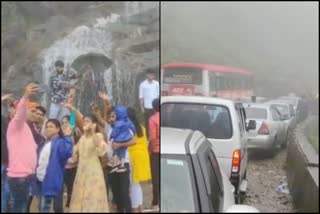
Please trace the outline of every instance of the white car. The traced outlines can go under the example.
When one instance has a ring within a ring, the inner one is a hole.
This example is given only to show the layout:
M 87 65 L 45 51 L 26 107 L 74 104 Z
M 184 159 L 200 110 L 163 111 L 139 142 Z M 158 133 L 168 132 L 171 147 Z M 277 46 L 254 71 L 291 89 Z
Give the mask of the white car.
M 170 96 L 161 98 L 161 126 L 186 129 L 197 130 L 201 131 L 211 143 L 218 160 L 219 164 L 236 189 L 235 194 L 237 203 L 240 203 L 243 196 L 247 189 L 247 180 L 246 176 L 248 159 L 247 142 L 247 129 L 255 129 L 254 120 L 247 128 L 245 118 L 245 111 L 241 103 L 234 103 L 233 101 L 224 99 L 207 97 L 185 96 Z
M 294 110 L 294 106 L 283 101 L 279 100 L 271 100 L 267 102 L 265 102 L 271 104 L 279 110 L 280 112 L 284 117 L 287 124 L 287 130 L 286 128 L 287 134 L 289 129 L 293 129 L 296 125 L 297 121 L 297 117 L 295 115 Z
M 255 103 L 251 104 L 244 104 L 246 112 L 247 123 L 250 120 L 256 120 L 256 129 L 252 130 L 249 130 L 248 135 L 248 148 L 253 149 L 263 149 L 271 151 L 273 155 L 279 146 L 284 147 L 286 143 L 287 131 L 287 123 L 283 120 L 285 119 L 281 114 L 279 110 L 272 104 L 264 103 L 262 104 Z
M 252 207 L 244 205 L 235 205 L 233 193 L 235 188 L 231 184 L 225 173 L 221 170 L 217 161 L 211 144 L 201 132 L 184 129 L 165 128 L 161 128 L 161 212 L 238 212 L 260 212 Z

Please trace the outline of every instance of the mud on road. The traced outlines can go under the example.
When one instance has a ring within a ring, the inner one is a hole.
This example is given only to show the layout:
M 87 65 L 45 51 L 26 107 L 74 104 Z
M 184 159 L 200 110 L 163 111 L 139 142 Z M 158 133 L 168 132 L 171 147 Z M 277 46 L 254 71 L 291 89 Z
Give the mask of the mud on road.
M 246 198 L 243 203 L 257 208 L 261 212 L 295 212 L 295 210 L 292 202 L 292 198 L 289 194 L 277 192 L 277 187 L 282 183 L 287 183 L 286 174 L 286 163 L 287 153 L 285 148 L 284 150 L 278 151 L 272 158 L 268 153 L 261 151 L 249 151 L 249 159 L 247 176 L 248 180 L 248 188 Z

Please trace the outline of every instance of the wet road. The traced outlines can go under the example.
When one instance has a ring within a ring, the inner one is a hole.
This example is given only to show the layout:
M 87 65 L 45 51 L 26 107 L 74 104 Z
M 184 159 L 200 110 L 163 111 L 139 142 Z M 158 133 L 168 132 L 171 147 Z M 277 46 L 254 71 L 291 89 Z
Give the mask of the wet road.
M 274 157 L 270 157 L 267 152 L 255 151 L 250 151 L 249 155 L 248 178 L 248 189 L 247 196 L 244 202 L 246 204 L 252 206 L 256 208 L 261 212 L 295 212 L 290 194 L 282 193 L 277 192 L 277 187 L 282 183 L 287 183 L 286 176 L 286 160 L 287 154 L 286 150 L 282 150 L 277 153 Z

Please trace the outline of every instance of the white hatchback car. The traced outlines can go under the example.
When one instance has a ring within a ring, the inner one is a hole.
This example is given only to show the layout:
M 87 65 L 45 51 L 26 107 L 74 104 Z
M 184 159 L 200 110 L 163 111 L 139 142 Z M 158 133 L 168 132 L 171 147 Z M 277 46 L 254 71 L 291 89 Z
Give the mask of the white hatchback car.
M 186 129 L 197 130 L 201 131 L 208 139 L 212 145 L 220 166 L 235 187 L 236 188 L 235 193 L 237 203 L 240 203 L 243 196 L 247 189 L 247 165 L 248 161 L 247 140 L 247 129 L 255 129 L 255 124 L 252 120 L 247 128 L 246 126 L 245 111 L 241 103 L 234 103 L 233 101 L 224 99 L 207 97 L 183 96 L 170 96 L 161 98 L 161 126 Z
M 260 104 L 261 103 L 244 104 L 245 107 L 247 120 L 256 120 L 256 129 L 249 131 L 248 136 L 248 148 L 253 149 L 255 148 L 260 149 L 265 149 L 270 151 L 274 154 L 279 146 L 285 147 L 287 138 L 287 129 L 288 125 L 285 120 L 285 118 L 280 112 L 273 104 L 267 103 Z
M 235 201 L 233 195 L 234 188 L 225 174 L 220 168 L 216 158 L 211 144 L 201 132 L 197 131 L 168 128 L 161 128 L 161 212 L 246 212 L 259 212 L 256 208 L 245 205 L 235 205 Z

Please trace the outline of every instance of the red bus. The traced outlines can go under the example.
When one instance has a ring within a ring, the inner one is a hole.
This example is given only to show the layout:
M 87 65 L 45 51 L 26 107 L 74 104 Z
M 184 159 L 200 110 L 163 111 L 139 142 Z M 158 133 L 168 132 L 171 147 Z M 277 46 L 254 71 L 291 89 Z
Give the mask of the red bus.
M 161 92 L 162 96 L 183 95 L 210 96 L 230 99 L 234 99 L 253 96 L 253 74 L 250 72 L 240 68 L 219 65 L 207 64 L 185 63 L 174 63 L 166 64 L 161 66 Z

